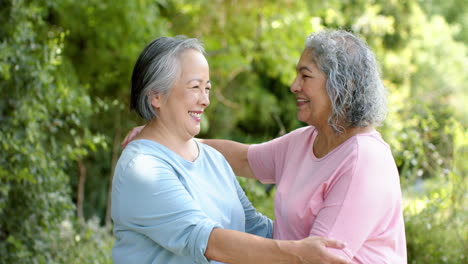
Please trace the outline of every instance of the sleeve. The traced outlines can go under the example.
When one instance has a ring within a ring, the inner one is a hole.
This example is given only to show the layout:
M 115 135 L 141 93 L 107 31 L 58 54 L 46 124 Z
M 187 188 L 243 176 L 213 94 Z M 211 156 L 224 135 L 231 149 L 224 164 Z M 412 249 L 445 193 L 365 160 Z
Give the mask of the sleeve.
M 396 204 L 399 200 L 398 196 L 399 184 L 394 180 L 398 178 L 398 173 L 389 167 L 389 163 L 381 160 L 377 155 L 367 154 L 367 158 L 360 160 L 352 167 L 340 175 L 335 182 L 330 183 L 329 187 L 325 192 L 323 206 L 318 212 L 310 233 L 312 235 L 328 237 L 340 240 L 347 243 L 347 247 L 343 250 L 333 249 L 328 250 L 332 252 L 352 259 L 372 233 L 380 228 L 384 228 L 382 224 L 388 216 L 388 212 L 396 208 Z
M 209 263 L 204 255 L 210 234 L 213 228 L 221 226 L 213 221 L 203 213 L 199 206 L 185 188 L 173 170 L 165 163 L 151 156 L 142 156 L 130 163 L 125 173 L 126 177 L 120 186 L 121 200 L 119 211 L 122 223 L 135 232 L 143 234 L 161 246 L 177 255 L 188 256 L 192 257 L 195 263 Z
M 266 184 L 276 184 L 280 181 L 276 177 L 278 176 L 276 172 L 281 170 L 282 166 L 283 166 L 284 156 L 288 147 L 289 142 L 288 137 L 289 134 L 285 135 L 267 142 L 259 144 L 254 144 L 249 146 L 247 154 L 247 158 L 250 166 L 255 176 L 261 183 Z
M 235 186 L 236 184 L 237 193 L 243 207 L 245 215 L 245 228 L 246 232 L 252 234 L 263 237 L 268 238 L 272 238 L 273 234 L 273 224 L 271 219 L 260 213 L 256 210 L 248 199 L 236 178 L 234 178 Z

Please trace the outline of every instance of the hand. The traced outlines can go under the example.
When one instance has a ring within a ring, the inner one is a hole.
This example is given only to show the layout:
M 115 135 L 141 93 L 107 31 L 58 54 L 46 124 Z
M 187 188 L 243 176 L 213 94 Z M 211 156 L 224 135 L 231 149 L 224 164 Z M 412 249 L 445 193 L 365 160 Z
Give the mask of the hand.
M 121 145 L 122 148 L 125 148 L 127 144 L 135 138 L 141 131 L 144 127 L 145 126 L 140 126 L 133 128 L 127 135 L 122 142 Z
M 298 245 L 295 252 L 299 257 L 301 259 L 301 263 L 308 264 L 351 264 L 352 262 L 341 257 L 333 254 L 328 251 L 326 247 L 341 249 L 345 247 L 345 244 L 339 241 L 331 239 L 316 236 L 312 236 L 302 240 L 297 241 Z

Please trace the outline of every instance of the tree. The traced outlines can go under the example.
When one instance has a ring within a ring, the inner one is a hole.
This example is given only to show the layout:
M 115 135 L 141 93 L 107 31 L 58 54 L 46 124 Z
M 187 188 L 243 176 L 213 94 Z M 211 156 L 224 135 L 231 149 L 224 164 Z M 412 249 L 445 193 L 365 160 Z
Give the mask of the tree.
M 68 238 L 64 239 L 63 226 L 74 221 L 74 205 L 71 198 L 69 180 L 67 171 L 72 168 L 90 151 L 95 151 L 102 142 L 102 137 L 92 133 L 89 128 L 89 121 L 93 113 L 86 87 L 77 84 L 73 77 L 68 75 L 69 65 L 62 64 L 62 55 L 65 33 L 61 28 L 48 24 L 55 1 L 7 1 L 2 7 L 0 39 L 0 92 L 2 96 L 0 106 L 0 117 L 2 124 L 0 131 L 0 150 L 2 154 L 0 161 L 0 263 L 29 263 L 33 258 L 42 263 L 52 263 L 61 256 L 60 252 Z

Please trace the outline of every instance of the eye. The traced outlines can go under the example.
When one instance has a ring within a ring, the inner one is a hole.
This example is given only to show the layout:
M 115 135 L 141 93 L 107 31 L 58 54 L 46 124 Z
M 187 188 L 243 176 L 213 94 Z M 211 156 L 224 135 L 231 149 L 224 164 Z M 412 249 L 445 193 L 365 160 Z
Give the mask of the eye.
M 199 85 L 194 86 L 191 88 L 196 89 L 200 88 Z

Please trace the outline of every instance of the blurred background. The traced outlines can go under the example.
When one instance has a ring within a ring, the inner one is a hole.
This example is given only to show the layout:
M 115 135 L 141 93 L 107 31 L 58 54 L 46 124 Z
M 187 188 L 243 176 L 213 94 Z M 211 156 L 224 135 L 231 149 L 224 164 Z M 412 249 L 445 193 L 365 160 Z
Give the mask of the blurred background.
M 464 0 L 332 0 L 328 1 L 310 0 L 230 0 L 164 0 L 160 1 L 138 0 L 0 0 L 0 263 L 110 263 L 113 242 L 109 195 L 114 166 L 121 152 L 120 142 L 132 127 L 143 124 L 136 114 L 129 111 L 130 74 L 136 58 L 147 43 L 159 36 L 185 35 L 200 38 L 205 44 L 211 69 L 212 89 L 211 104 L 205 116 L 200 137 L 232 139 L 248 143 L 260 143 L 304 125 L 297 120 L 295 101 L 289 89 L 305 39 L 310 33 L 326 28 L 342 28 L 361 35 L 376 53 L 389 94 L 389 114 L 384 125 L 378 129 L 391 146 L 400 174 L 404 195 L 408 256 L 409 263 L 468 263 L 468 196 L 467 192 L 468 158 L 468 3 Z M 247 194 L 258 210 L 273 218 L 273 188 L 239 178 Z

